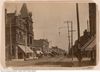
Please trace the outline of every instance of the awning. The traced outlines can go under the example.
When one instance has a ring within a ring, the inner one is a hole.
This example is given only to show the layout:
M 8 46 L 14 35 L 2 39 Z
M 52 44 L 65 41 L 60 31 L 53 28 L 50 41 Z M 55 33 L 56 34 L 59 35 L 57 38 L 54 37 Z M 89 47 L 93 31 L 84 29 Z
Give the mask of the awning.
M 83 45 L 81 49 L 84 50 L 92 50 L 96 45 L 96 37 L 92 37 L 84 46 Z
M 30 48 L 30 47 L 22 45 L 18 45 L 20 49 L 21 48 L 25 53 L 33 53 L 33 52 Z
M 95 46 L 96 48 L 96 39 L 94 39 L 90 44 L 90 46 L 89 44 L 85 50 L 92 50 Z

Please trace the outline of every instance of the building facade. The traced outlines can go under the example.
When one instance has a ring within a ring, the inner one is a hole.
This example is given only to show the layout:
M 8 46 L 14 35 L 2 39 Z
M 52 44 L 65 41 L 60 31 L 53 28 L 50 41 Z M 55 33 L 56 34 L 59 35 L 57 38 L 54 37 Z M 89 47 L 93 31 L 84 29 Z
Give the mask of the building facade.
M 5 32 L 6 34 L 5 33 L 6 43 L 6 60 L 17 59 L 22 59 L 32 57 L 33 53 L 32 47 L 33 45 L 33 41 L 34 37 L 33 28 L 32 13 L 30 11 L 29 13 L 26 5 L 25 2 L 22 6 L 22 7 L 19 13 L 18 14 L 16 10 L 14 13 L 7 13 L 7 9 L 5 9 L 5 25 L 6 23 L 5 28 Z
M 96 4 L 94 3 L 89 3 L 89 31 L 87 30 L 84 31 L 83 36 L 80 37 L 80 46 L 81 50 L 78 49 L 78 41 L 77 39 L 74 45 L 72 50 L 72 47 L 70 50 L 71 53 L 69 54 L 72 54 L 71 50 L 72 51 L 73 51 L 75 56 L 78 58 L 88 57 L 91 58 L 92 63 L 96 64 Z
M 61 55 L 62 56 L 66 56 L 67 54 L 67 52 L 65 50 L 61 49 L 56 46 L 51 48 L 51 53 L 55 55 L 53 56 Z

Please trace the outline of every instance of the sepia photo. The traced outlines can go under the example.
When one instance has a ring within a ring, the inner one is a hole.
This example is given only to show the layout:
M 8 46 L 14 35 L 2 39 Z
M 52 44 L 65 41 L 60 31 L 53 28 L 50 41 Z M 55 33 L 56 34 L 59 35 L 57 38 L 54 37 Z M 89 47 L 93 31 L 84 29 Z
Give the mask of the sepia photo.
M 97 64 L 97 56 L 96 37 L 96 26 L 97 22 L 96 17 L 97 19 L 96 8 L 96 3 L 77 3 L 57 2 L 52 2 L 46 1 L 42 2 L 38 2 L 32 1 L 34 2 L 5 2 L 5 59 L 6 63 L 5 63 L 7 67 L 24 67 L 28 66 L 35 67 L 79 67 L 96 66 Z

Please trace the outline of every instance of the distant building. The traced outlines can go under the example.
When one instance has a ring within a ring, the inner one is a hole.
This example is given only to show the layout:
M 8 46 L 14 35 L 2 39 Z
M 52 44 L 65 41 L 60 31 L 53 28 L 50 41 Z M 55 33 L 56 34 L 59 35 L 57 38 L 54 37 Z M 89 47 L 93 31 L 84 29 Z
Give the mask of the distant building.
M 59 55 L 66 55 L 68 53 L 66 51 L 57 47 L 51 47 L 53 48 L 49 48 L 51 49 L 51 53 L 54 53 L 56 55 L 54 56 Z
M 32 57 L 33 53 L 33 50 L 31 50 L 32 48 L 34 37 L 33 28 L 32 13 L 30 12 L 28 12 L 26 4 L 24 3 L 22 6 L 22 7 L 19 13 L 18 14 L 16 10 L 14 13 L 7 13 L 7 8 L 5 11 L 5 28 L 6 26 L 5 30 L 6 28 L 5 32 L 6 34 L 5 33 L 6 37 L 5 35 L 6 41 L 6 60 L 15 59 L 21 59 L 28 58 Z
M 43 52 L 45 54 L 49 47 L 49 43 L 47 39 L 40 39 L 38 40 L 34 40 L 34 44 L 33 45 L 35 50 L 39 50 Z

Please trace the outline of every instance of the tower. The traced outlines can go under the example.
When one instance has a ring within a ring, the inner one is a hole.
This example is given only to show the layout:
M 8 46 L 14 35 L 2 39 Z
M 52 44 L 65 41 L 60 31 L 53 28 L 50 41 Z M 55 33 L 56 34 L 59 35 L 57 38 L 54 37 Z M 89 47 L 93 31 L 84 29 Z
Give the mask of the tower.
M 28 16 L 28 11 L 26 3 L 25 2 L 22 6 L 21 10 L 20 11 L 22 19 L 23 18 L 29 17 Z

